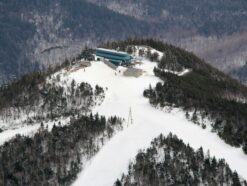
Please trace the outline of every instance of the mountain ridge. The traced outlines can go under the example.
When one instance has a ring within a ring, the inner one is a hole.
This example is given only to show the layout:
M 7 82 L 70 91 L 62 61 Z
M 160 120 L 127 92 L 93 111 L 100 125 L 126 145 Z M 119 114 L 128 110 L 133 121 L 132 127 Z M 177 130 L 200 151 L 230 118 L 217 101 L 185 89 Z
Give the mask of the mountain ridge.
M 198 2 L 193 0 L 187 1 L 135 1 L 118 1 L 74 0 L 70 1 L 58 0 L 53 1 L 47 0 L 41 3 L 36 0 L 31 2 L 27 1 L 22 1 L 16 2 L 3 0 L 0 5 L 1 14 L 0 45 L 0 68 L 2 76 L 0 80 L 2 84 L 20 77 L 28 72 L 37 70 L 62 61 L 81 52 L 85 46 L 94 46 L 107 40 L 122 39 L 130 37 L 153 37 L 193 51 L 216 67 L 230 74 L 233 69 L 241 69 L 245 63 L 247 54 L 246 49 L 246 42 L 240 38 L 246 33 L 246 3 L 242 0 L 238 2 L 232 1 L 225 2 L 218 0 L 214 2 L 202 1 Z M 49 48 L 64 45 L 69 48 L 62 48 L 46 53 L 40 52 Z M 245 79 L 240 71 L 232 75 L 240 80 L 244 83 Z M 239 50 L 239 45 L 244 45 Z

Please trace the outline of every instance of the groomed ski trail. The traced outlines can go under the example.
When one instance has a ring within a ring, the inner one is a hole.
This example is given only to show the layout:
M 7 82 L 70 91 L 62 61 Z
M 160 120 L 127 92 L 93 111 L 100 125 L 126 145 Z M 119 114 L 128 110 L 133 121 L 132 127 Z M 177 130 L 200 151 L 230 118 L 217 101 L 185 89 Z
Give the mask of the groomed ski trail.
M 209 149 L 211 156 L 218 158 L 224 158 L 231 168 L 237 171 L 242 178 L 247 179 L 247 157 L 240 148 L 235 148 L 228 145 L 215 134 L 211 132 L 209 128 L 204 130 L 200 127 L 186 120 L 183 112 L 178 110 L 170 113 L 166 113 L 151 106 L 146 98 L 143 97 L 143 90 L 148 87 L 150 83 L 153 87 L 160 80 L 153 75 L 153 68 L 156 64 L 147 61 L 139 67 L 147 72 L 139 78 L 125 77 L 121 75 L 122 67 L 116 72 L 101 62 L 93 62 L 91 67 L 74 72 L 69 75 L 70 80 L 75 79 L 77 83 L 84 81 L 94 85 L 98 84 L 102 87 L 107 88 L 105 101 L 100 106 L 95 108 L 94 111 L 102 115 L 109 116 L 115 115 L 124 117 L 127 121 L 130 107 L 132 111 L 134 123 L 121 132 L 115 135 L 96 155 L 78 176 L 78 178 L 73 184 L 73 186 L 112 186 L 114 182 L 117 178 L 121 178 L 122 173 L 127 173 L 129 163 L 135 156 L 139 150 L 149 147 L 151 140 L 161 134 L 167 135 L 171 132 L 176 135 L 186 143 L 189 143 L 191 147 L 196 149 L 202 146 L 205 152 Z

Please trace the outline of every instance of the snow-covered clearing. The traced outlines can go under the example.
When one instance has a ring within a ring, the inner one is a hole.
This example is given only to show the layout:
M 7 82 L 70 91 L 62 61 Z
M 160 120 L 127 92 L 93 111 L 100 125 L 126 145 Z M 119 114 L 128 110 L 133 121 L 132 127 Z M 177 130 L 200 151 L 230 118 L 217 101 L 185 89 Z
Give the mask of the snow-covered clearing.
M 0 145 L 2 145 L 7 141 L 13 138 L 18 134 L 23 135 L 30 136 L 36 133 L 40 127 L 42 125 L 39 123 L 35 123 L 31 125 L 24 125 L 20 127 L 14 129 L 10 129 L 6 130 L 1 133 L 0 134 Z M 51 130 L 54 124 L 58 125 L 59 121 L 61 125 L 65 125 L 69 123 L 70 121 L 70 119 L 68 118 L 60 118 L 59 120 L 55 121 L 49 120 L 51 121 L 43 122 L 44 126 L 44 127 L 48 127 L 48 130 Z
M 40 126 L 41 125 L 36 125 L 28 126 L 29 125 L 16 129 L 10 129 L 5 131 L 1 133 L 0 134 L 0 145 L 4 144 L 4 142 L 5 142 L 16 136 L 17 134 L 24 135 L 29 135 L 37 131 Z
M 153 86 L 161 80 L 154 76 L 152 70 L 156 63 L 145 61 L 142 65 L 137 67 L 147 72 L 142 76 L 138 78 L 121 76 L 121 73 L 117 73 L 102 62 L 93 62 L 91 67 L 74 72 L 63 78 L 74 79 L 78 83 L 84 81 L 94 85 L 98 84 L 102 87 L 107 88 L 105 101 L 100 106 L 95 108 L 94 112 L 107 116 L 115 115 L 125 117 L 127 122 L 130 108 L 132 111 L 134 123 L 124 130 L 115 135 L 98 153 L 78 176 L 73 186 L 111 186 L 117 178 L 121 178 L 121 174 L 127 172 L 129 162 L 134 158 L 138 150 L 149 147 L 151 140 L 156 137 L 161 133 L 166 135 L 171 132 L 175 134 L 185 142 L 190 144 L 194 148 L 203 147 L 205 152 L 209 149 L 211 155 L 217 158 L 224 158 L 233 170 L 236 170 L 243 178 L 247 179 L 247 157 L 240 148 L 235 148 L 226 144 L 214 133 L 210 132 L 209 126 L 205 131 L 199 126 L 192 123 L 186 120 L 183 112 L 178 110 L 175 112 L 168 113 L 152 107 L 149 103 L 147 99 L 143 97 L 143 90 L 151 84 Z

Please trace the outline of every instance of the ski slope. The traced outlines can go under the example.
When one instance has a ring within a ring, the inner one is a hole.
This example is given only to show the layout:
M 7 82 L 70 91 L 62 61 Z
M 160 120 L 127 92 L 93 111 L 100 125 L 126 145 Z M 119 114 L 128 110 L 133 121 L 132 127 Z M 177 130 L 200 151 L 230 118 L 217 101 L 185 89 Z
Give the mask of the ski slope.
M 87 82 L 94 86 L 97 84 L 105 89 L 106 95 L 104 102 L 100 106 L 96 106 L 92 111 L 107 116 L 117 115 L 128 120 L 130 107 L 133 115 L 133 124 L 129 126 L 122 131 L 118 133 L 105 145 L 101 149 L 91 161 L 87 163 L 85 169 L 78 175 L 78 179 L 73 184 L 73 186 L 111 186 L 117 178 L 121 178 L 122 173 L 127 173 L 129 163 L 135 156 L 139 150 L 149 147 L 152 139 L 163 133 L 165 136 L 171 132 L 176 135 L 186 143 L 188 143 L 194 148 L 203 147 L 205 152 L 210 149 L 210 154 L 219 158 L 224 158 L 231 168 L 237 171 L 242 178 L 247 179 L 247 157 L 240 148 L 235 148 L 226 144 L 214 133 L 210 132 L 210 126 L 205 130 L 198 126 L 186 120 L 183 112 L 178 109 L 173 109 L 171 114 L 152 107 L 149 103 L 147 99 L 143 97 L 143 90 L 151 85 L 154 86 L 160 81 L 153 73 L 153 69 L 156 64 L 143 59 L 143 64 L 135 66 L 146 72 L 138 78 L 132 77 L 127 77 L 123 76 L 123 72 L 127 68 L 121 67 L 116 71 L 110 68 L 102 62 L 92 62 L 92 66 L 84 69 L 74 70 L 68 71 L 64 70 L 60 71 L 62 82 L 70 83 L 73 79 L 78 83 Z M 19 128 L 3 131 L 0 135 L 0 145 L 12 138 L 17 134 L 28 135 L 34 134 L 38 129 L 41 124 L 36 124 L 32 126 L 23 126 Z M 64 118 L 61 122 L 63 125 L 69 123 L 69 118 Z M 188 69 L 181 73 L 175 73 L 178 75 L 183 75 L 190 72 Z M 54 122 L 47 122 L 44 126 L 52 127 Z
M 170 113 L 165 112 L 155 108 L 150 105 L 147 99 L 143 97 L 143 90 L 150 85 L 155 86 L 156 83 L 160 81 L 153 73 L 154 63 L 144 60 L 142 65 L 136 67 L 143 69 L 146 73 L 138 78 L 122 76 L 123 67 L 119 68 L 117 72 L 107 66 L 102 62 L 93 62 L 91 67 L 85 69 L 81 69 L 74 72 L 65 77 L 68 81 L 73 79 L 78 83 L 83 81 L 89 83 L 93 86 L 97 84 L 106 89 L 106 97 L 104 101 L 100 106 L 96 107 L 93 111 L 106 116 L 118 115 L 128 120 L 129 110 L 131 108 L 133 116 L 133 124 L 128 126 L 125 130 L 117 134 L 104 146 L 101 149 L 91 161 L 78 176 L 78 178 L 73 184 L 73 186 L 112 186 L 114 182 L 117 178 L 121 178 L 122 173 L 127 173 L 129 161 L 133 160 L 139 149 L 148 148 L 152 139 L 163 133 L 165 136 L 171 132 L 176 135 L 186 143 L 188 143 L 194 148 L 203 147 L 205 152 L 209 150 L 211 155 L 217 158 L 224 158 L 231 168 L 237 171 L 242 178 L 247 179 L 247 157 L 240 148 L 235 148 L 226 144 L 214 133 L 210 132 L 209 126 L 204 130 L 200 127 L 186 120 L 183 112 L 175 109 Z

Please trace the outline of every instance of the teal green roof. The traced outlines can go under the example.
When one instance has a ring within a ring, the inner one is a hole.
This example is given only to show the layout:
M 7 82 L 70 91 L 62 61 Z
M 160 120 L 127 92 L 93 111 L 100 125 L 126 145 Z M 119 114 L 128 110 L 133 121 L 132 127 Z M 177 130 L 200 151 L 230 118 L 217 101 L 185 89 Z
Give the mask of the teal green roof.
M 116 51 L 107 49 L 99 48 L 97 48 L 96 51 L 96 56 L 102 57 L 105 58 L 114 63 L 129 62 L 132 58 L 132 56 L 127 53 L 123 52 Z

